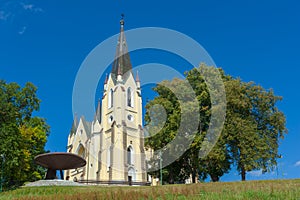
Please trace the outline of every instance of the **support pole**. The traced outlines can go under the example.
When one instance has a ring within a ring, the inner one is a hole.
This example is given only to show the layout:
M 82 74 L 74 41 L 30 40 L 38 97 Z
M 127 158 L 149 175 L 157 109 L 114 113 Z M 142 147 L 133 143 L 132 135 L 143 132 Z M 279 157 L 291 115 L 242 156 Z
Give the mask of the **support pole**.
M 64 179 L 63 172 L 60 168 L 60 176 L 63 181 Z
M 162 178 L 162 153 L 160 149 L 160 185 L 164 184 L 163 183 Z

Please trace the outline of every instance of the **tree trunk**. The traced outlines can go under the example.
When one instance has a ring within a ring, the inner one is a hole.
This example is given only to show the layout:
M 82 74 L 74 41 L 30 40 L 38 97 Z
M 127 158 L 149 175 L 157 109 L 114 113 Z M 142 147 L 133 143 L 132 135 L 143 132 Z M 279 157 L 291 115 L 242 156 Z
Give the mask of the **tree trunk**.
M 192 183 L 196 183 L 196 174 L 194 168 L 192 171 Z
M 169 170 L 169 184 L 174 184 L 174 177 L 172 169 L 170 172 Z
M 242 181 L 245 181 L 246 179 L 246 172 L 244 166 L 242 166 L 241 169 L 241 175 Z
M 211 180 L 214 182 L 218 182 L 219 181 L 219 177 L 215 175 L 211 174 L 210 173 Z

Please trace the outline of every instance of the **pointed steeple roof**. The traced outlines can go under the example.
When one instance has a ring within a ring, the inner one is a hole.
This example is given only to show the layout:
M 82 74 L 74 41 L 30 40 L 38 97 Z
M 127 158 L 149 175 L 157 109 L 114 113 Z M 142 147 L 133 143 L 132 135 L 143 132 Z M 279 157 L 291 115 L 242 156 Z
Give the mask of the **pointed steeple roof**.
M 95 120 L 98 120 L 99 123 L 101 123 L 101 107 L 100 100 L 99 98 L 97 108 L 95 116 Z
M 78 122 L 77 115 L 76 113 L 73 121 L 72 127 L 70 131 L 70 136 L 71 136 L 76 133 L 78 126 Z
M 81 120 L 84 128 L 85 130 L 85 132 L 88 138 L 89 137 L 91 136 L 91 127 L 92 123 L 85 120 L 84 116 L 81 116 Z
M 116 53 L 115 58 L 113 64 L 112 70 L 111 72 L 113 76 L 121 75 L 123 76 L 124 74 L 132 69 L 132 67 L 129 54 L 124 32 L 124 15 L 122 15 L 122 19 L 120 21 L 120 33 L 116 50 Z
M 136 75 L 136 82 L 140 82 L 140 80 L 139 75 L 137 70 Z
M 108 80 L 108 74 L 106 74 L 106 76 L 104 84 L 107 84 Z

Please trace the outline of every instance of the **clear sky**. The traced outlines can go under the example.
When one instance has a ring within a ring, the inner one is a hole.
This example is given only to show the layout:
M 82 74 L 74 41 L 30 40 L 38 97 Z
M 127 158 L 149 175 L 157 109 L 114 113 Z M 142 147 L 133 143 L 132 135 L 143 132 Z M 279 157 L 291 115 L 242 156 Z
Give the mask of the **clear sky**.
M 35 114 L 46 118 L 52 130 L 45 149 L 53 152 L 66 150 L 67 139 L 73 119 L 72 112 L 72 90 L 77 71 L 90 51 L 107 38 L 119 32 L 120 13 L 125 13 L 125 30 L 143 27 L 162 27 L 172 29 L 183 33 L 191 37 L 201 44 L 215 61 L 216 65 L 221 67 L 229 74 L 240 77 L 245 81 L 252 81 L 266 88 L 273 88 L 277 95 L 283 96 L 283 101 L 277 105 L 285 114 L 287 118 L 287 127 L 289 132 L 285 139 L 281 141 L 280 152 L 283 156 L 279 161 L 279 168 L 273 173 L 262 175 L 260 171 L 253 172 L 248 175 L 248 179 L 289 178 L 300 178 L 300 154 L 299 146 L 300 138 L 299 91 L 300 81 L 298 77 L 300 72 L 299 58 L 300 34 L 300 3 L 296 0 L 241 1 L 235 0 L 228 1 L 206 0 L 183 1 L 155 0 L 150 1 L 122 0 L 99 1 L 93 0 L 82 1 L 34 0 L 0 0 L 0 78 L 10 82 L 16 82 L 22 85 L 29 81 L 35 84 L 38 88 L 38 96 L 42 101 L 40 111 Z M 186 71 L 182 66 L 184 61 L 169 61 L 173 56 L 161 51 L 161 57 L 156 52 L 155 61 L 172 65 L 180 71 Z M 135 53 L 130 57 L 134 66 L 151 61 L 145 52 Z M 222 181 L 240 180 L 235 170 L 221 178 Z M 99 88 L 103 86 L 100 80 Z M 100 93 L 96 99 L 101 97 Z

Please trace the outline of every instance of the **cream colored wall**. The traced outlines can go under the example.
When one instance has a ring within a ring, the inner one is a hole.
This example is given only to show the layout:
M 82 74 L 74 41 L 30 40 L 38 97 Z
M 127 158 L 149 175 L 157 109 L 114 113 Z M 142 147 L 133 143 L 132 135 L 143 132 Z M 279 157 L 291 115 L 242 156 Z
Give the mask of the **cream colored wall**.
M 86 169 L 87 174 L 85 178 L 89 180 L 95 180 L 97 179 L 98 165 L 98 156 L 100 144 L 100 134 L 102 133 L 93 133 L 92 137 L 90 138 L 92 139 L 87 142 L 87 149 L 86 149 L 88 154 L 87 155 L 88 157 L 86 158 L 87 164 L 87 171 Z
M 101 164 L 100 179 L 104 181 L 108 181 L 109 179 L 109 174 L 107 168 L 108 170 L 107 161 L 107 151 L 109 151 L 110 137 L 106 137 L 108 136 L 104 137 L 103 142 L 103 147 L 101 153 L 102 162 Z M 102 134 L 106 134 L 108 133 L 104 133 Z
M 127 112 L 128 113 L 134 114 L 134 123 L 130 123 L 127 119 L 127 115 L 123 117 L 126 119 L 127 126 L 132 126 L 138 128 L 138 125 L 142 125 L 142 98 L 138 96 L 137 92 L 140 92 L 140 89 L 138 88 L 133 76 L 131 74 L 124 84 L 125 86 L 125 102 L 124 100 L 125 106 L 124 104 L 125 109 Z M 134 96 L 134 108 L 127 106 L 127 90 L 129 87 L 133 90 Z
M 126 81 L 127 82 L 114 84 L 110 76 L 106 87 L 106 91 L 102 102 L 103 124 L 104 132 L 111 129 L 111 123 L 108 122 L 108 118 L 111 114 L 116 122 L 115 133 L 115 142 L 113 150 L 114 155 L 113 164 L 114 171 L 112 179 L 115 180 L 127 180 L 124 174 L 124 170 L 126 170 L 126 160 L 124 160 L 124 153 L 127 157 L 127 153 L 123 148 L 123 126 L 122 121 L 126 122 L 127 128 L 127 146 L 129 146 L 131 140 L 134 151 L 134 165 L 136 177 L 136 181 L 142 181 L 142 173 L 144 173 L 142 170 L 141 158 L 139 125 L 142 125 L 142 104 L 141 97 L 138 96 L 137 91 L 140 92 L 133 77 L 131 73 Z M 127 106 L 127 89 L 130 87 L 133 93 L 133 107 Z M 109 109 L 108 106 L 108 96 L 111 87 L 114 91 L 114 100 L 113 107 Z M 133 121 L 129 121 L 127 117 L 130 113 L 133 117 Z
M 83 124 L 82 119 L 80 119 L 75 135 L 72 136 L 72 138 L 70 138 L 68 146 L 71 145 L 73 146 L 70 152 L 76 154 L 78 154 L 78 151 L 81 144 L 86 150 L 86 148 L 87 134 Z M 69 180 L 74 180 L 75 177 L 78 180 L 84 179 L 86 177 L 81 175 L 86 171 L 86 165 L 85 167 L 77 169 L 67 170 L 65 170 L 64 176 L 65 180 L 67 175 L 68 176 L 70 177 Z M 86 159 L 86 157 L 83 158 Z

